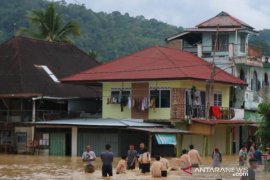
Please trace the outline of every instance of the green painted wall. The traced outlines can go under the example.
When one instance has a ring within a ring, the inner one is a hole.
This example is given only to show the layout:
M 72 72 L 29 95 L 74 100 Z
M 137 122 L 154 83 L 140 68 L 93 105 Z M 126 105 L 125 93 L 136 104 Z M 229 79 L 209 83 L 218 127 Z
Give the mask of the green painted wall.
M 131 110 L 126 106 L 124 109 L 122 113 L 121 110 L 120 104 L 107 104 L 107 99 L 111 96 L 111 92 L 112 88 L 130 88 L 131 90 L 131 83 L 127 82 L 122 83 L 120 82 L 105 82 L 107 83 L 103 83 L 103 93 L 102 111 L 102 118 L 113 118 L 118 119 L 131 118 Z
M 102 106 L 103 110 L 102 117 L 105 118 L 113 118 L 118 119 L 131 118 L 131 110 L 127 107 L 125 107 L 123 112 L 121 112 L 120 105 L 118 104 L 107 104 L 107 99 L 108 97 L 109 99 L 112 88 L 130 88 L 131 90 L 131 83 L 129 82 L 122 83 L 120 82 L 105 82 L 107 83 L 103 83 L 103 102 Z M 149 82 L 149 86 L 151 90 L 152 89 L 159 88 L 159 89 L 166 88 L 181 88 L 190 89 L 193 85 L 196 86 L 197 90 L 204 91 L 206 86 L 204 82 L 198 81 L 190 81 L 186 80 L 184 81 L 153 81 Z M 216 92 L 222 93 L 222 106 L 225 107 L 229 107 L 230 87 L 230 86 L 222 84 L 214 84 L 215 93 Z M 156 108 L 156 112 L 152 109 L 149 110 L 149 119 L 170 119 L 170 108 Z
M 49 154 L 52 155 L 61 156 L 65 156 L 66 154 L 66 142 L 65 133 L 50 133 L 50 142 L 49 146 L 50 146 Z

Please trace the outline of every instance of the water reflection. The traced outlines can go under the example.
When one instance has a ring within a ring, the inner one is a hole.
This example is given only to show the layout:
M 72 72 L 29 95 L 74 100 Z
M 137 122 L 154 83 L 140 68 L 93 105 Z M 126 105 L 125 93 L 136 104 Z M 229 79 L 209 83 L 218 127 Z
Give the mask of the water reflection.
M 6 155 L 2 154 L 0 157 L 0 179 L 11 179 L 30 180 L 28 179 L 46 180 L 50 179 L 55 180 L 66 179 L 75 180 L 80 179 L 84 180 L 85 179 L 89 180 L 102 179 L 100 170 L 101 166 L 100 159 L 96 160 L 96 172 L 92 174 L 88 174 L 84 173 L 83 164 L 80 157 L 63 157 L 47 156 L 25 155 Z M 241 177 L 233 177 L 231 173 L 201 173 L 195 172 L 192 176 L 187 174 L 183 172 L 170 172 L 168 179 L 176 180 L 183 179 L 191 179 L 189 180 L 198 179 L 206 179 L 208 180 L 220 178 L 225 179 L 235 179 L 239 180 Z M 139 179 L 151 179 L 150 175 L 139 175 L 138 169 L 132 171 L 128 171 L 127 174 L 121 175 L 116 175 L 114 172 L 114 176 L 110 179 L 128 179 L 132 180 Z M 222 167 L 237 167 L 238 163 L 237 156 L 224 156 L 223 159 Z M 270 173 L 263 172 L 263 167 L 259 166 L 258 170 L 256 170 L 256 179 L 270 179 Z M 203 163 L 202 167 L 211 166 L 211 160 L 208 156 L 208 158 L 203 158 Z M 119 159 L 114 159 L 114 168 L 118 160 Z M 159 179 L 165 179 L 164 177 Z

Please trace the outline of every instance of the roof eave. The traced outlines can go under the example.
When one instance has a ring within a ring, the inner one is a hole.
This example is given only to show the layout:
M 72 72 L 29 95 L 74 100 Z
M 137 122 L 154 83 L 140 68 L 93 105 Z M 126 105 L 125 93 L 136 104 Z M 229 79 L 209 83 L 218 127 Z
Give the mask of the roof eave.
M 139 78 L 141 79 L 130 78 L 124 79 L 126 78 L 116 79 L 108 79 L 90 80 L 66 80 L 63 82 L 68 83 L 86 84 L 100 84 L 104 82 L 124 82 L 131 81 L 135 82 L 140 81 L 148 81 L 165 80 L 192 80 L 201 81 L 205 82 L 206 80 L 205 79 L 201 79 L 188 77 L 180 78 L 176 77 L 174 78 Z M 249 84 L 243 83 L 236 83 L 220 81 L 214 80 L 214 83 L 219 83 L 234 86 L 246 86 Z

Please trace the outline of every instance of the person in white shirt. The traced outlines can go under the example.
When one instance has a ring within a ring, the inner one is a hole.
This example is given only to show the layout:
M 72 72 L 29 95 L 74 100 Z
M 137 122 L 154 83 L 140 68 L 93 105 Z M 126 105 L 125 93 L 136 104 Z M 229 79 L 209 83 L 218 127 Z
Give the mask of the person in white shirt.
M 83 152 L 82 157 L 82 161 L 85 162 L 85 172 L 92 173 L 95 171 L 94 162 L 96 158 L 96 156 L 94 152 L 95 151 L 91 151 L 91 146 L 89 145 L 86 146 L 86 150 L 87 151 Z

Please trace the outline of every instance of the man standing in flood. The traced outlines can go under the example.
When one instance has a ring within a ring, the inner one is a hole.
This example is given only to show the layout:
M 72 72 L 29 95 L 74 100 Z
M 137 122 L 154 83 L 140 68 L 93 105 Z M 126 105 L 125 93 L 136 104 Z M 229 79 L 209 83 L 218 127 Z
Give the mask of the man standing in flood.
M 85 172 L 92 173 L 95 171 L 94 162 L 96 158 L 96 156 L 94 152 L 95 151 L 91 151 L 91 146 L 89 145 L 86 146 L 86 150 L 87 151 L 83 152 L 82 157 L 82 161 L 85 162 Z
M 137 156 L 138 159 L 144 154 L 145 150 L 145 145 L 142 141 L 139 146 L 139 149 L 137 153 L 138 153 Z M 142 169 L 142 164 L 143 163 L 139 162 L 139 169 Z
M 108 144 L 105 146 L 105 150 L 107 151 L 102 152 L 100 156 L 101 158 L 102 164 L 103 162 L 102 167 L 102 175 L 103 177 L 107 177 L 107 175 L 112 176 L 113 176 L 112 167 L 113 158 L 113 154 L 111 150 L 111 145 Z
M 195 149 L 194 150 L 194 146 L 192 144 L 189 146 L 190 150 L 188 153 L 188 154 L 190 158 L 191 164 L 193 168 L 199 168 L 199 164 L 201 164 L 201 158 L 198 151 Z
M 127 155 L 127 168 L 128 170 L 132 170 L 135 169 L 137 158 L 137 152 L 134 148 L 134 146 L 135 145 L 131 144 L 130 143 L 129 148 Z

